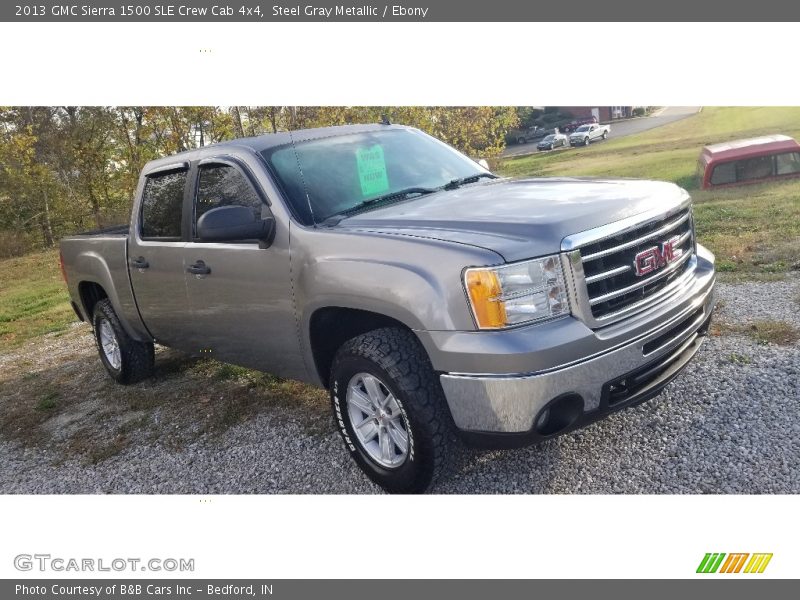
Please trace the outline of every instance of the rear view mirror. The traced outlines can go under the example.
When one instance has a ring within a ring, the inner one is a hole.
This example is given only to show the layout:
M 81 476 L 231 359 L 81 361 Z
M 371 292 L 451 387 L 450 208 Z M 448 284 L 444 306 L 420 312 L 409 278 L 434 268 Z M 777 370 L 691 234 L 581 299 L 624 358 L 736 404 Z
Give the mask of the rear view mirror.
M 244 206 L 228 205 L 212 209 L 203 214 L 197 221 L 197 236 L 201 241 L 208 242 L 258 240 L 263 243 L 263 248 L 272 240 L 276 222 L 272 216 L 265 219 L 257 219 L 252 209 Z

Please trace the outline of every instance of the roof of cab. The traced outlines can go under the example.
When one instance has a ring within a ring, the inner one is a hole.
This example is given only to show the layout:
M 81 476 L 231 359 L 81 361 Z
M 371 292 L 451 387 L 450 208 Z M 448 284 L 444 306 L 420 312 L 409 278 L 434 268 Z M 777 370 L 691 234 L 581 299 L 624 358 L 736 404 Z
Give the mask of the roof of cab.
M 799 150 L 800 146 L 794 139 L 785 135 L 777 134 L 773 135 L 732 141 L 709 145 L 703 148 L 702 154 L 709 160 L 718 160 L 740 158 L 763 153 Z
M 239 138 L 206 146 L 200 148 L 189 150 L 150 161 L 145 167 L 145 171 L 159 170 L 166 166 L 204 158 L 210 155 L 225 153 L 226 149 L 239 148 L 246 148 L 254 152 L 261 152 L 268 149 L 285 145 L 293 142 L 297 143 L 311 140 L 376 131 L 414 129 L 403 125 L 383 124 L 356 124 L 305 129 L 267 134 L 253 137 Z

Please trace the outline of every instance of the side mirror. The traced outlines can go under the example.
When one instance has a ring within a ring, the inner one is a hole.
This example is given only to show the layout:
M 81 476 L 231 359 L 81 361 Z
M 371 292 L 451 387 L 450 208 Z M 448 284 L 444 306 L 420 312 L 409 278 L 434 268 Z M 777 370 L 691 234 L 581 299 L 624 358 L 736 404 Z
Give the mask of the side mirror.
M 197 236 L 201 241 L 210 242 L 251 240 L 258 240 L 262 243 L 260 247 L 267 247 L 274 235 L 275 227 L 275 221 L 272 216 L 265 219 L 257 219 L 250 208 L 242 206 L 228 205 L 212 209 L 203 214 L 197 222 Z

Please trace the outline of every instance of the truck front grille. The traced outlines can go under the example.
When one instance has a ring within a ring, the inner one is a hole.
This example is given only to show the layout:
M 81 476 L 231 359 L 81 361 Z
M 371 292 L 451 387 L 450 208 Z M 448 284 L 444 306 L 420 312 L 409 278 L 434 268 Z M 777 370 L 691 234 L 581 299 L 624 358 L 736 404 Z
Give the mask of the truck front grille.
M 594 240 L 585 241 L 578 249 L 584 282 L 576 281 L 577 285 L 585 285 L 585 295 L 581 294 L 586 304 L 585 308 L 597 325 L 613 322 L 617 313 L 627 313 L 636 308 L 646 308 L 652 302 L 660 301 L 664 290 L 691 268 L 695 247 L 691 208 L 687 206 L 665 218 L 648 221 L 628 228 L 620 232 Z M 655 255 L 658 261 L 664 252 L 663 243 L 673 241 L 674 257 L 651 272 L 637 275 L 637 255 L 655 249 Z

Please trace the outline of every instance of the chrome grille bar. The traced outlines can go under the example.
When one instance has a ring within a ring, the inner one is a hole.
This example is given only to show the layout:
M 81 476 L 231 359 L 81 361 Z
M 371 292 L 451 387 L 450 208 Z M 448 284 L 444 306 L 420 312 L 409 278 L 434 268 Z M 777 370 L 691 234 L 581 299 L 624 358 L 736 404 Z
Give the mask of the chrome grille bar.
M 677 219 L 658 229 L 648 234 L 617 246 L 581 257 L 584 263 L 616 253 L 626 249 L 634 247 L 644 242 L 661 236 L 676 228 L 689 219 L 689 214 L 687 211 Z
M 682 256 L 676 261 L 672 263 L 665 269 L 658 271 L 653 275 L 641 280 L 634 284 L 596 297 L 590 298 L 590 305 L 593 306 L 632 292 L 651 284 L 665 277 L 676 270 L 688 260 L 692 256 L 692 252 L 684 252 Z
M 587 285 L 624 273 L 632 269 L 630 266 L 621 266 L 586 278 Z

